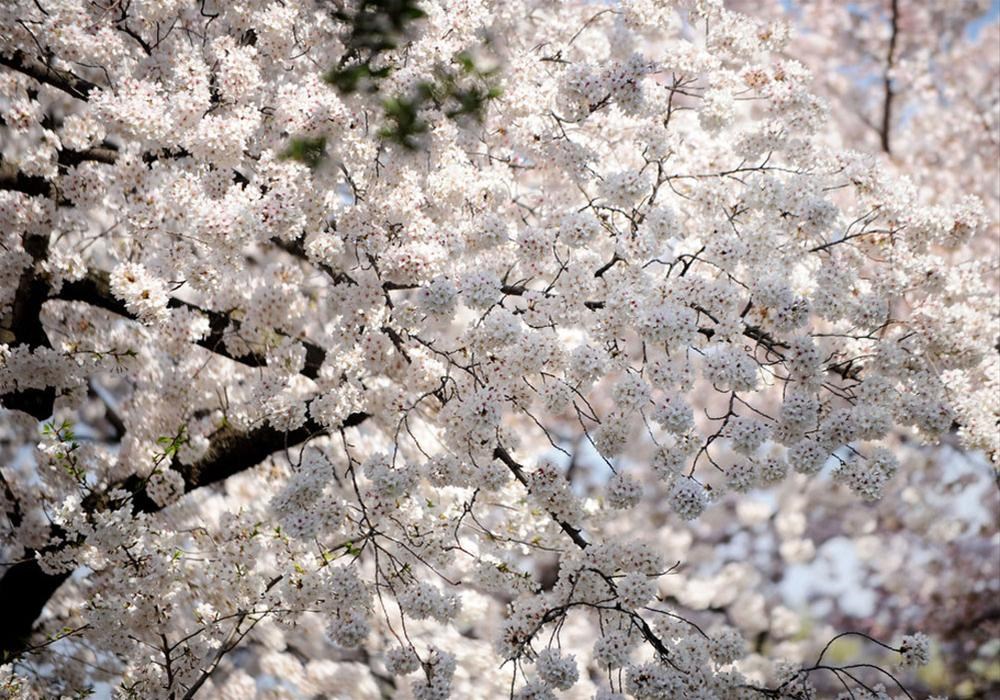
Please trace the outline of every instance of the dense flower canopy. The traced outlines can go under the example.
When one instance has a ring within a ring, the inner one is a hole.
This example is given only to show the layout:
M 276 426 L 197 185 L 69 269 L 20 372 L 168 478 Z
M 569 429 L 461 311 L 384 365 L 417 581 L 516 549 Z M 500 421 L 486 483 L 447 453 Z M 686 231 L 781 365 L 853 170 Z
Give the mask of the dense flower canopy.
M 929 663 L 932 639 L 913 627 L 939 601 L 974 618 L 997 570 L 987 555 L 997 516 L 988 499 L 1000 450 L 996 220 L 996 105 L 962 92 L 962 71 L 996 88 L 965 27 L 982 7 L 915 12 L 902 0 L 851 9 L 871 26 L 892 27 L 882 120 L 867 118 L 871 143 L 846 116 L 875 108 L 810 73 L 839 70 L 829 44 L 810 51 L 777 11 L 754 18 L 712 2 L 269 1 L 238 2 L 41 0 L 0 6 L 0 316 L 0 487 L 1 688 L 12 697 L 55 697 L 99 689 L 118 697 L 711 698 L 912 697 L 908 667 Z M 835 521 L 865 545 L 887 581 L 945 551 L 956 565 L 927 584 L 889 582 L 879 629 L 806 628 L 775 590 L 782 569 L 817 555 L 809 530 Z M 926 60 L 906 27 L 952 18 L 947 68 Z M 874 40 L 860 33 L 841 60 L 863 67 Z M 810 8 L 849 35 L 834 6 Z M 860 660 L 843 659 L 843 640 L 861 642 Z M 928 74 L 955 88 L 929 96 Z M 955 157 L 933 161 L 933 143 L 946 144 Z M 977 136 L 963 144 L 962 129 L 980 120 Z

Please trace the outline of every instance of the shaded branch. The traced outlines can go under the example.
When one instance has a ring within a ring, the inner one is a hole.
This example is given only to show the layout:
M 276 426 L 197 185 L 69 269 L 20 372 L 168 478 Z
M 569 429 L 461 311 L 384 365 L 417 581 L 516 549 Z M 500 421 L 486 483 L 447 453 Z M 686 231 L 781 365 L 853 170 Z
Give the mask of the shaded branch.
M 50 197 L 56 195 L 53 186 L 46 178 L 39 176 L 29 176 L 20 171 L 12 164 L 0 158 L 0 190 L 15 191 L 31 196 Z
M 23 51 L 17 50 L 10 56 L 0 54 L 0 64 L 29 76 L 40 82 L 57 88 L 78 99 L 86 100 L 92 91 L 98 89 L 98 85 L 77 76 L 71 72 L 53 68 L 50 64 L 39 61 L 28 56 Z
M 493 456 L 505 464 L 518 481 L 526 488 L 530 487 L 523 466 L 516 462 L 506 450 L 502 446 L 497 446 L 494 451 Z M 550 513 L 550 516 L 580 549 L 586 549 L 590 544 L 582 535 L 580 529 L 562 520 Z
M 327 433 L 326 429 L 308 419 L 303 426 L 291 431 L 280 431 L 269 425 L 261 426 L 244 433 L 227 427 L 217 434 L 208 453 L 194 465 L 182 465 L 175 459 L 170 467 L 184 475 L 185 493 L 217 483 L 259 464 L 273 454 L 297 446 L 318 435 Z M 2 612 L 4 624 L 0 626 L 0 659 L 19 656 L 27 650 L 34 623 L 53 594 L 72 573 L 46 574 L 40 567 L 33 552 L 28 552 L 28 558 L 7 568 L 0 580 L 0 599 L 5 605 Z M 113 488 L 124 488 L 132 494 L 133 513 L 154 513 L 162 509 L 146 493 L 146 479 L 134 475 Z M 366 412 L 351 413 L 342 424 L 343 428 L 358 426 L 370 417 Z M 102 497 L 84 502 L 92 509 L 99 509 L 110 505 L 106 492 Z
M 207 336 L 197 341 L 196 344 L 216 354 L 251 367 L 267 366 L 266 358 L 258 353 L 236 354 L 227 349 L 224 342 L 226 334 L 239 333 L 240 324 L 225 313 L 204 308 L 176 298 L 169 298 L 168 308 L 186 308 L 206 316 L 209 321 L 209 332 Z M 81 280 L 65 283 L 60 291 L 54 298 L 70 301 L 83 302 L 125 317 L 136 320 L 136 316 L 130 312 L 122 301 L 113 296 L 110 290 L 109 275 L 101 271 L 93 271 Z M 300 340 L 306 349 L 305 366 L 300 374 L 315 380 L 326 357 L 326 350 L 308 341 Z
M 70 572 L 54 575 L 43 573 L 35 557 L 31 557 L 8 568 L 0 579 L 0 600 L 4 601 L 3 614 L 3 623 L 0 627 L 0 662 L 4 662 L 13 657 L 18 656 L 25 651 L 35 621 L 50 598 L 65 580 L 70 576 Z
M 883 109 L 880 132 L 882 150 L 891 155 L 890 144 L 890 136 L 894 93 L 892 84 L 891 73 L 895 65 L 897 42 L 899 27 L 899 0 L 891 0 L 891 13 L 890 24 L 891 30 L 887 58 L 887 62 L 883 80 L 884 94 Z
M 15 294 L 10 314 L 4 328 L 12 337 L 11 347 L 26 346 L 33 348 L 52 347 L 41 321 L 41 309 L 48 296 L 49 288 L 47 282 L 37 274 L 36 264 L 48 255 L 48 237 L 39 235 L 30 235 L 25 238 L 23 246 L 32 259 L 32 264 L 26 267 L 21 274 Z M 25 389 L 0 395 L 0 402 L 5 408 L 22 411 L 42 421 L 52 414 L 55 395 L 55 388 L 47 387 L 43 389 Z

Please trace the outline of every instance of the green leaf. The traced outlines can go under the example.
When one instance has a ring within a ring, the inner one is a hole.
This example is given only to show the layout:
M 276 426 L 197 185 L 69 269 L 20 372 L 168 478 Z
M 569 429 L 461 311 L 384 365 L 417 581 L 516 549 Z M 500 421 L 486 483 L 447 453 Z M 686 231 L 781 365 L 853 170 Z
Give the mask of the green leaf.
M 327 141 L 325 137 L 319 137 L 315 138 L 294 138 L 286 149 L 282 154 L 282 158 L 294 160 L 303 163 L 312 169 L 316 168 L 322 160 L 325 154 L 325 150 Z

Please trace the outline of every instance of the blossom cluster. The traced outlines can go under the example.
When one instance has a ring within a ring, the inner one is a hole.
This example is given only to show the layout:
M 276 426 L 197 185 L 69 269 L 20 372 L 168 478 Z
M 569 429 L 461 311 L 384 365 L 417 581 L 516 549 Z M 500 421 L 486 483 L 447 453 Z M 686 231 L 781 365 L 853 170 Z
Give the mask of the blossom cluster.
M 893 490 L 905 445 L 949 441 L 999 460 L 994 262 L 967 254 L 996 224 L 977 196 L 933 197 L 877 157 L 841 146 L 807 67 L 787 56 L 788 27 L 728 10 L 718 1 L 571 3 L 420 0 L 394 22 L 391 40 L 364 44 L 369 3 L 272 2 L 208 3 L 183 0 L 112 4 L 17 0 L 0 7 L 0 167 L 0 396 L 4 466 L 0 468 L 0 589 L 25 595 L 24 613 L 0 641 L 17 663 L 2 667 L 4 690 L 16 697 L 70 695 L 107 682 L 120 697 L 179 697 L 208 687 L 223 697 L 323 695 L 351 683 L 359 698 L 399 686 L 419 700 L 456 696 L 694 698 L 809 698 L 824 669 L 785 644 L 768 659 L 749 609 L 715 590 L 765 585 L 725 564 L 706 566 L 721 583 L 701 588 L 666 552 L 708 556 L 681 540 L 727 519 L 778 532 L 780 542 L 752 557 L 799 563 L 813 553 L 803 506 L 784 503 L 815 489 L 871 504 Z M 474 113 L 433 88 L 439 80 L 459 80 L 490 98 Z M 906 666 L 929 662 L 930 638 L 914 633 L 898 647 Z M 772 520 L 751 497 L 768 488 L 784 500 Z M 353 71 L 363 89 L 337 90 L 333 69 Z M 724 553 L 743 541 L 732 531 L 712 542 Z M 419 139 L 391 138 L 403 121 Z M 43 679 L 33 696 L 23 669 Z M 783 630 L 779 614 L 758 614 Z

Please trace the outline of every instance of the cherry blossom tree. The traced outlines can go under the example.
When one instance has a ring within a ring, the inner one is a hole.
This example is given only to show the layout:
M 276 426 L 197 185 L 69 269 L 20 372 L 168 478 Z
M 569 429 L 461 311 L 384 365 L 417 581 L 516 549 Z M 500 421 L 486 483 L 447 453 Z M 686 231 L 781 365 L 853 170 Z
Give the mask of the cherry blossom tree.
M 845 3 L 811 0 L 795 3 L 732 3 L 739 8 L 768 20 L 786 19 L 797 29 L 784 52 L 804 62 L 813 72 L 812 88 L 827 99 L 842 139 L 887 153 L 886 164 L 916 178 L 926 197 L 942 199 L 974 193 L 985 201 L 995 222 L 1000 197 L 992 171 L 1000 152 L 996 135 L 1000 61 L 996 49 L 1000 27 L 986 0 L 913 2 L 885 0 Z M 983 243 L 996 245 L 995 234 Z
M 0 245 L 0 452 L 0 687 L 8 697 L 235 698 L 914 698 L 953 688 L 989 693 L 990 635 L 969 630 L 996 620 L 996 466 L 1000 458 L 995 156 L 997 147 L 995 24 L 972 37 L 967 28 L 985 9 L 976 3 L 815 3 L 788 17 L 782 5 L 741 14 L 714 1 L 587 3 L 384 0 L 250 2 L 18 0 L 0 6 Z M 794 584 L 796 570 L 814 584 L 837 573 L 854 599 Z M 810 617 L 795 608 L 795 595 L 814 603 Z
M 997 137 L 1000 94 L 999 24 L 992 3 L 883 2 L 732 3 L 738 8 L 765 20 L 787 19 L 795 30 L 783 54 L 802 60 L 812 71 L 812 88 L 828 100 L 841 142 L 862 143 L 874 153 L 891 141 L 882 158 L 885 166 L 913 177 L 925 197 L 939 201 L 973 193 L 985 200 L 991 225 L 966 248 L 948 252 L 947 265 L 978 256 L 998 258 L 1000 191 L 994 164 L 1000 160 L 1000 141 Z M 950 451 L 913 456 L 912 461 L 920 473 L 897 481 L 902 498 L 883 500 L 877 528 L 907 535 L 884 538 L 886 556 L 872 558 L 874 580 L 884 580 L 886 561 L 897 574 L 869 590 L 880 613 L 905 614 L 910 625 L 936 631 L 936 640 L 948 648 L 944 688 L 957 688 L 964 697 L 989 692 L 967 678 L 973 666 L 990 675 L 995 666 L 983 660 L 995 658 L 998 611 L 991 601 L 997 594 L 1000 564 L 992 552 L 996 517 L 983 519 L 977 501 L 994 514 L 998 505 L 987 473 L 966 470 Z M 845 528 L 842 517 L 821 518 L 814 508 L 808 529 L 820 548 L 823 537 L 842 544 L 844 537 L 855 538 L 858 549 L 867 551 L 873 539 L 856 529 L 859 522 L 871 523 L 868 515 L 851 515 Z M 933 577 L 911 575 L 916 559 L 941 562 Z M 848 616 L 837 624 L 887 630 L 868 613 L 864 619 Z M 954 498 L 957 482 L 967 489 L 960 500 Z M 839 608 L 834 595 L 822 601 Z M 938 606 L 947 606 L 948 616 L 939 615 Z M 921 508 L 911 507 L 918 497 Z

